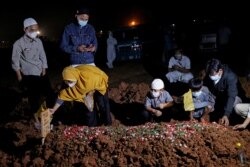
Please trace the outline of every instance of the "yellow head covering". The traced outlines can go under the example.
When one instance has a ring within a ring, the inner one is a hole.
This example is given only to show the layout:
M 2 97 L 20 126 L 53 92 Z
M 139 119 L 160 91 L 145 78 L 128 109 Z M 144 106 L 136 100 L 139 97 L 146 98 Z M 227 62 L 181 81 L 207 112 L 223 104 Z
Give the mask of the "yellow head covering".
M 71 66 L 69 66 L 65 68 L 64 69 L 62 73 L 63 80 L 74 81 L 74 82 L 78 80 L 80 72 L 75 68 Z
M 66 101 L 76 101 L 83 102 L 84 104 L 85 100 L 86 94 L 93 91 L 97 91 L 104 95 L 106 93 L 108 85 L 108 77 L 102 70 L 95 66 L 91 65 L 80 65 L 76 67 L 71 66 L 64 68 L 62 75 L 64 80 L 74 81 L 78 81 L 74 87 L 69 87 L 60 91 L 58 98 L 63 100 Z

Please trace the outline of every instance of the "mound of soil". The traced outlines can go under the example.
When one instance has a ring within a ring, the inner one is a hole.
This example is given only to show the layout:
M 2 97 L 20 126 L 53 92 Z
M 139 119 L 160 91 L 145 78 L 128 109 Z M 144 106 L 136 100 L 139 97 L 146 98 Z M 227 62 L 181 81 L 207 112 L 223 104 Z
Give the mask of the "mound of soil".
M 1 136 L 7 138 L 1 147 L 5 146 L 7 150 L 2 150 L 0 154 L 1 160 L 1 166 L 82 166 L 175 166 L 232 166 L 249 165 L 247 158 L 240 161 L 239 155 L 240 151 L 244 151 L 244 157 L 250 157 L 249 144 L 249 131 L 245 130 L 240 132 L 231 130 L 215 123 L 204 124 L 193 122 L 148 123 L 143 125 L 135 126 L 100 127 L 90 128 L 83 126 L 73 126 L 69 127 L 62 125 L 57 126 L 47 137 L 44 145 L 39 144 L 39 133 L 34 130 L 27 121 L 8 123 L 6 126 L 9 130 L 5 129 L 8 136 Z M 238 147 L 240 142 L 241 148 Z
M 57 167 L 98 166 L 163 166 L 228 166 L 250 166 L 250 137 L 249 129 L 238 131 L 232 130 L 232 127 L 224 127 L 216 123 L 206 123 L 192 122 L 185 120 L 172 119 L 170 122 L 152 123 L 146 123 L 142 121 L 140 112 L 143 110 L 143 105 L 146 93 L 150 90 L 149 85 L 153 78 L 148 73 L 140 63 L 131 63 L 124 65 L 120 63 L 119 67 L 107 72 L 110 77 L 110 85 L 109 94 L 111 109 L 113 116 L 113 125 L 108 127 L 103 126 L 91 128 L 74 124 L 70 126 L 66 124 L 60 123 L 55 124 L 53 130 L 46 136 L 43 146 L 40 131 L 34 128 L 34 119 L 26 113 L 31 109 L 26 100 L 19 103 L 21 97 L 17 90 L 10 88 L 1 88 L 1 96 L 4 97 L 0 102 L 1 110 L 2 114 L 0 118 L 0 167 L 6 167 L 53 166 Z M 244 78 L 239 78 L 246 92 L 248 97 L 250 97 L 250 83 Z M 61 82 L 60 73 L 55 72 L 53 84 L 56 90 L 56 84 Z M 66 105 L 61 109 L 66 111 L 70 109 L 70 105 Z M 13 80 L 11 80 L 5 85 L 13 85 Z M 181 88 L 176 87 L 172 90 L 177 90 Z M 167 86 L 168 91 L 172 89 Z
M 98 166 L 180 166 L 241 166 L 250 166 L 249 160 L 250 154 L 250 134 L 248 129 L 241 131 L 235 131 L 230 127 L 227 128 L 216 123 L 204 123 L 185 121 L 171 120 L 170 122 L 152 123 L 139 123 L 134 126 L 135 119 L 132 119 L 136 111 L 142 109 L 145 96 L 149 89 L 149 85 L 145 83 L 131 83 L 121 82 L 119 86 L 114 88 L 110 88 L 109 92 L 114 120 L 114 125 L 107 127 L 103 126 L 90 128 L 89 127 L 76 125 L 68 126 L 64 124 L 59 124 L 55 125 L 53 130 L 46 137 L 44 145 L 41 144 L 40 132 L 34 128 L 34 120 L 25 117 L 25 111 L 28 107 L 26 102 L 19 104 L 16 108 L 11 120 L 0 126 L 0 166 L 6 167 L 13 166 L 17 167 L 24 166 L 56 166 L 60 167 L 83 166 L 87 166 L 91 167 Z M 244 86 L 249 86 L 246 82 Z

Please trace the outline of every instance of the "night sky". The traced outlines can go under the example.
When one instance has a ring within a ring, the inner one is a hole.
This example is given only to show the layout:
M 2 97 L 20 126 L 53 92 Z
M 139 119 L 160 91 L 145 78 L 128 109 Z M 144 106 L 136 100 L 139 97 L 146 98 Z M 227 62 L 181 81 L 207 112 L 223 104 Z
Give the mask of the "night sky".
M 50 39 L 59 38 L 63 30 L 64 26 L 74 19 L 74 16 L 77 6 L 86 6 L 91 9 L 90 23 L 95 26 L 96 30 L 109 29 L 128 25 L 130 20 L 135 19 L 142 24 L 146 23 L 163 24 L 177 20 L 191 20 L 197 18 L 207 17 L 212 18 L 229 18 L 235 22 L 245 24 L 244 20 L 248 17 L 246 6 L 243 4 L 236 4 L 235 2 L 231 4 L 219 2 L 221 3 L 210 1 L 201 1 L 198 3 L 192 3 L 184 1 L 162 1 L 130 0 L 119 0 L 115 3 L 110 1 L 86 0 L 72 0 L 67 2 L 63 1 L 56 1 L 52 2 L 42 1 L 23 1 L 25 3 L 13 5 L 19 1 L 8 1 L 6 5 L 1 5 L 0 10 L 0 18 L 1 22 L 0 31 L 0 40 L 11 40 L 19 38 L 23 33 L 23 20 L 28 17 L 33 17 L 38 21 L 42 35 L 49 37 Z

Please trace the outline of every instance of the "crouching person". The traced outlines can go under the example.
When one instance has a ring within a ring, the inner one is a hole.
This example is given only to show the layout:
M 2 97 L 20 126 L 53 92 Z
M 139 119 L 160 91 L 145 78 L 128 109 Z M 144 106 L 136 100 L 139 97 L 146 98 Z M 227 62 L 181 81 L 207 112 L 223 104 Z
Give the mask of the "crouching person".
M 192 98 L 194 105 L 194 110 L 190 112 L 190 117 L 191 121 L 193 119 L 201 120 L 199 121 L 203 122 L 209 121 L 209 113 L 213 111 L 214 111 L 215 99 L 215 97 L 209 90 L 206 86 L 203 86 L 203 81 L 198 78 L 192 78 L 194 79 L 190 80 L 190 87 L 192 94 Z
M 233 127 L 234 130 L 239 129 L 244 129 L 249 125 L 250 121 L 250 103 L 240 103 L 236 105 L 235 108 L 236 113 L 242 117 L 245 118 L 244 122 L 242 124 L 238 124 Z
M 169 92 L 164 89 L 164 82 L 160 79 L 154 79 L 151 84 L 151 90 L 147 95 L 145 101 L 145 110 L 143 111 L 143 115 L 144 117 L 147 122 L 149 121 L 151 122 L 164 119 L 165 118 L 169 115 L 169 112 L 166 110 L 173 106 L 174 102 L 173 103 L 173 99 L 170 95 Z M 158 119 L 161 118 L 163 119 Z
M 209 90 L 206 86 L 203 86 L 203 82 L 201 79 L 197 78 L 194 78 L 190 80 L 189 85 L 190 90 L 183 95 L 184 96 L 177 97 L 173 97 L 175 102 L 178 103 L 184 103 L 184 110 L 191 113 L 189 115 L 190 120 L 197 120 L 203 122 L 209 122 L 209 113 L 213 111 L 214 111 L 215 99 L 215 97 Z
M 193 78 L 193 74 L 189 71 L 191 71 L 191 62 L 189 57 L 183 54 L 183 52 L 181 49 L 177 49 L 175 52 L 175 55 L 170 58 L 168 65 L 168 71 L 169 71 L 166 75 L 166 77 L 170 83 L 174 83 L 178 81 L 181 82 L 186 83 L 190 82 L 188 81 Z
M 108 87 L 108 76 L 101 70 L 98 67 L 90 65 L 80 65 L 75 67 L 69 66 L 65 68 L 62 73 L 63 80 L 68 86 L 60 91 L 54 107 L 50 109 L 51 113 L 54 114 L 57 109 L 62 105 L 64 101 L 73 101 L 77 102 L 77 105 L 82 105 L 86 110 L 82 111 L 85 112 L 86 124 L 87 126 L 92 127 L 103 124 L 106 125 L 112 125 L 112 120 L 110 110 L 108 95 L 107 91 Z M 94 99 L 96 100 L 99 113 L 99 115 L 94 108 Z M 97 116 L 100 115 L 100 122 L 97 122 Z

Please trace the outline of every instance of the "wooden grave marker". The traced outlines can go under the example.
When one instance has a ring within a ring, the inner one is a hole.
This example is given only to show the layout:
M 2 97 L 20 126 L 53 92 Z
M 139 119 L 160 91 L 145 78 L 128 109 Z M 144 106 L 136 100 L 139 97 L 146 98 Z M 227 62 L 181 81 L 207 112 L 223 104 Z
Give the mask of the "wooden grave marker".
M 47 109 L 40 113 L 41 115 L 40 114 L 41 118 L 41 132 L 42 140 L 42 144 L 44 144 L 45 139 L 48 133 L 50 133 L 51 129 L 51 124 L 50 126 L 51 118 L 51 114 L 49 109 Z

